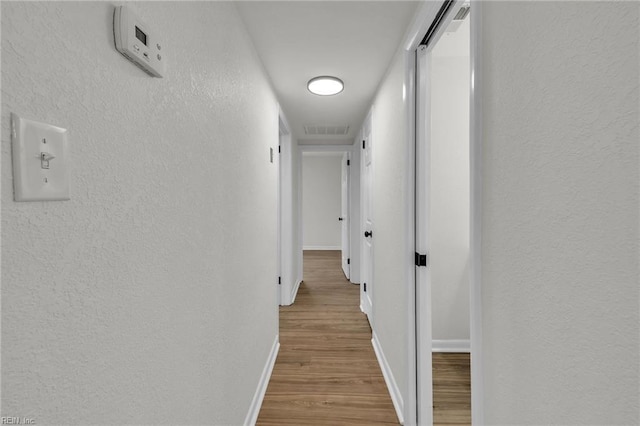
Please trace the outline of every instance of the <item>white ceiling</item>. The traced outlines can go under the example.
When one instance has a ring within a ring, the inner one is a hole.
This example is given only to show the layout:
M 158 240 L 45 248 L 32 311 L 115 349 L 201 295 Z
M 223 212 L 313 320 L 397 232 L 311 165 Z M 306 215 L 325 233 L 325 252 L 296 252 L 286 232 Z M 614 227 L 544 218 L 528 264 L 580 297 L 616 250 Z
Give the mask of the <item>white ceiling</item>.
M 314 143 L 325 144 L 351 144 L 355 137 L 367 113 L 377 89 L 411 21 L 419 3 L 415 1 L 273 1 L 238 1 L 238 8 L 273 84 L 281 106 L 289 122 L 294 139 L 304 144 Z M 324 97 L 311 94 L 307 89 L 307 82 L 318 75 L 331 75 L 341 78 L 345 84 L 344 91 L 337 95 Z M 348 134 L 339 136 L 305 136 L 304 125 L 350 126 Z

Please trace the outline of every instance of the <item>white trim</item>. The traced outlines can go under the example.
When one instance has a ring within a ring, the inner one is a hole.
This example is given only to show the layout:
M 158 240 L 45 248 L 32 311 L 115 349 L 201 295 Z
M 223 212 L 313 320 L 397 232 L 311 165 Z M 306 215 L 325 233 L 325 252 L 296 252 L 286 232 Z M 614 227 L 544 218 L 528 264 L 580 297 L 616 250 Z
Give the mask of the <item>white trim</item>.
M 337 251 L 341 251 L 342 247 L 340 246 L 304 246 L 302 251 L 311 250 L 318 250 Z
M 248 412 L 244 422 L 244 426 L 252 426 L 256 424 L 258 416 L 267 388 L 276 360 L 280 345 L 279 340 L 279 335 L 276 335 L 271 350 L 264 367 L 256 390 Z
M 279 113 L 279 129 L 282 133 L 286 134 L 290 134 L 291 133 L 289 124 L 287 119 L 280 105 L 278 105 Z
M 416 189 L 415 193 L 416 219 L 416 232 L 415 236 L 416 252 L 429 255 L 429 234 L 428 229 L 430 221 L 429 191 L 430 185 L 430 140 L 429 136 L 431 127 L 430 96 L 429 74 L 424 71 L 430 69 L 430 57 L 426 46 L 421 46 L 417 48 L 416 83 Z M 417 388 L 416 392 L 417 400 L 417 424 L 429 425 L 433 423 L 433 388 L 432 365 L 431 267 L 417 267 L 415 272 L 416 322 L 416 358 L 420 361 L 416 366 Z
M 351 218 L 349 222 L 351 239 L 350 244 L 350 256 L 351 260 L 350 269 L 350 276 L 351 282 L 355 284 L 359 283 L 361 254 L 359 241 L 360 231 L 360 168 L 359 164 L 360 158 L 359 144 L 353 142 L 349 145 L 335 145 L 327 144 L 323 145 L 297 144 L 298 152 L 297 160 L 298 162 L 298 181 L 302 183 L 303 169 L 303 157 L 313 153 L 341 154 L 346 152 L 351 154 L 350 187 L 350 204 L 349 213 Z M 298 279 L 303 281 L 303 250 L 341 250 L 342 246 L 336 247 L 320 247 L 312 246 L 304 247 L 303 238 L 303 226 L 302 213 L 303 191 L 302 185 L 298 184 L 298 193 L 297 212 L 300 219 L 298 223 L 299 247 L 298 253 L 300 269 Z M 359 242 L 354 244 L 354 238 Z
M 297 280 L 297 281 L 293 288 L 290 296 L 291 304 L 293 304 L 294 303 L 300 286 L 302 282 L 302 280 Z
M 470 258 L 470 320 L 471 330 L 470 349 L 472 354 L 471 361 L 471 389 L 472 425 L 484 425 L 484 399 L 482 345 L 482 319 L 481 260 L 482 238 L 481 232 L 482 218 L 482 85 L 482 24 L 483 4 L 482 0 L 471 0 L 471 73 L 470 124 L 470 191 L 471 195 Z M 409 55 L 414 52 L 443 2 L 425 2 L 417 12 L 405 36 L 402 47 Z M 409 333 L 408 344 L 409 354 L 407 408 L 407 423 L 414 424 L 416 420 L 412 418 L 417 408 L 417 390 L 411 378 L 417 377 L 416 342 L 414 333 Z M 416 285 L 412 276 L 408 276 L 407 283 L 409 306 L 416 306 Z M 411 79 L 414 70 L 411 61 L 406 61 L 407 67 L 404 78 Z M 418 123 L 412 122 L 412 117 L 408 117 L 407 128 L 409 136 Z M 415 117 L 415 103 L 409 103 L 407 111 Z M 408 327 L 409 332 L 414 325 L 410 323 Z M 415 316 L 416 326 L 420 319 Z M 413 318 L 409 312 L 409 322 Z M 461 0 L 457 0 L 455 7 Z M 433 344 L 429 338 L 429 345 Z M 427 356 L 431 356 L 430 350 Z
M 350 151 L 351 150 L 343 151 L 336 151 L 332 150 L 330 151 L 313 151 L 303 152 L 303 157 L 341 157 L 345 153 L 349 153 Z M 351 145 L 346 145 L 350 148 L 351 148 Z
M 471 343 L 469 339 L 463 340 L 438 340 L 434 339 L 432 342 L 432 352 L 453 353 L 470 353 L 471 349 Z
M 406 165 L 409 171 L 406 185 L 408 194 L 416 194 L 416 125 L 416 99 L 417 77 L 415 72 L 416 66 L 416 50 L 424 35 L 430 26 L 441 6 L 442 1 L 426 1 L 418 8 L 401 44 L 405 57 L 405 108 L 407 112 L 406 123 L 407 146 Z M 419 320 L 416 310 L 418 295 L 416 291 L 416 274 L 425 273 L 416 269 L 413 260 L 412 254 L 417 251 L 416 242 L 417 219 L 415 215 L 417 200 L 413 197 L 407 197 L 407 211 L 409 216 L 407 220 L 406 233 L 408 256 L 406 287 L 407 291 L 407 306 L 412 308 L 407 309 L 407 361 L 407 397 L 405 405 L 405 419 L 408 426 L 418 425 L 418 390 L 417 345 L 416 336 Z M 431 364 L 431 347 L 422 362 Z M 431 368 L 422 371 L 428 375 L 427 380 L 431 382 Z M 432 386 L 428 386 L 426 390 L 429 394 L 426 399 L 430 401 L 431 397 L 430 393 Z M 432 410 L 428 410 L 429 416 Z
M 375 176 L 375 162 L 373 158 L 373 147 L 375 142 L 373 128 L 375 113 L 375 101 L 370 108 L 360 130 L 358 142 L 356 146 L 360 152 L 359 189 L 360 198 L 358 241 L 357 246 L 360 250 L 360 282 L 365 284 L 365 276 L 366 266 L 364 262 L 365 254 L 365 240 L 362 236 L 366 230 L 366 212 L 370 215 L 373 226 L 375 228 L 375 211 L 365 212 L 364 188 L 365 183 L 369 186 L 368 190 L 369 204 L 373 207 L 373 180 Z M 371 252 L 369 262 L 370 264 L 369 289 L 366 293 L 362 284 L 360 288 L 360 304 L 368 319 L 370 327 L 375 331 L 373 305 L 373 294 L 375 291 L 375 276 L 373 264 L 375 257 L 375 240 L 372 240 Z M 361 141 L 366 141 L 371 157 L 369 182 L 364 182 L 365 172 L 366 150 L 361 148 Z
M 390 367 L 387 361 L 381 346 L 380 345 L 376 333 L 373 331 L 371 342 L 388 389 L 400 424 L 404 426 L 404 404 L 402 396 Z
M 294 230 L 293 226 L 295 215 L 293 184 L 294 180 L 293 173 L 294 160 L 293 155 L 294 147 L 289 125 L 283 111 L 279 108 L 279 142 L 281 150 L 277 156 L 278 166 L 278 246 L 278 275 L 281 279 L 278 288 L 278 304 L 287 306 L 292 303 L 288 296 L 297 277 L 294 268 L 294 255 L 296 248 L 293 239 Z
M 361 258 L 360 245 L 360 158 L 361 154 L 360 143 L 354 143 L 350 155 L 349 178 L 349 248 L 349 256 L 350 260 L 349 277 L 351 283 L 356 284 L 360 284 L 360 260 Z
M 406 189 L 408 207 L 406 211 L 405 228 L 405 249 L 408 254 L 406 267 L 407 273 L 407 306 L 415 308 L 415 283 L 416 269 L 412 255 L 415 251 L 415 196 L 411 196 L 415 193 L 415 129 L 415 51 L 404 51 L 405 75 L 405 108 L 406 114 L 407 138 L 405 158 L 407 173 L 405 185 Z M 407 309 L 407 378 L 407 389 L 404 414 L 405 424 L 409 426 L 415 425 L 417 421 L 417 402 L 416 398 L 417 392 L 417 383 L 413 378 L 417 377 L 416 352 L 416 314 L 415 309 Z
M 471 33 L 471 83 L 470 106 L 470 236 L 470 301 L 471 371 L 471 391 L 472 425 L 484 425 L 484 384 L 482 334 L 482 221 L 482 208 L 483 166 L 482 141 L 483 130 L 482 126 L 483 118 L 482 103 L 484 89 L 482 85 L 483 77 L 482 67 L 483 44 L 482 33 L 483 29 L 482 18 L 484 11 L 483 1 L 472 0 L 470 17 Z

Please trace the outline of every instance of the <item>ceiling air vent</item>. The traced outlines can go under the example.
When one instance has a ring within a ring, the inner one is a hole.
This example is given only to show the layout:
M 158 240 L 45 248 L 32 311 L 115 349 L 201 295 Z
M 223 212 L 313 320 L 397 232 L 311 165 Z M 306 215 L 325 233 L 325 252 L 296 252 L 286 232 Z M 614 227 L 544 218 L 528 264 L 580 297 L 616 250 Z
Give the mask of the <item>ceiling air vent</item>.
M 458 11 L 449 25 L 445 32 L 450 33 L 456 32 L 470 12 L 470 5 L 463 5 Z
M 335 136 L 338 135 L 347 135 L 349 131 L 349 125 L 304 125 L 305 135 Z
M 465 6 L 461 7 L 453 19 L 455 21 L 463 21 L 466 17 L 468 14 L 470 10 L 470 6 L 468 5 L 463 5 Z

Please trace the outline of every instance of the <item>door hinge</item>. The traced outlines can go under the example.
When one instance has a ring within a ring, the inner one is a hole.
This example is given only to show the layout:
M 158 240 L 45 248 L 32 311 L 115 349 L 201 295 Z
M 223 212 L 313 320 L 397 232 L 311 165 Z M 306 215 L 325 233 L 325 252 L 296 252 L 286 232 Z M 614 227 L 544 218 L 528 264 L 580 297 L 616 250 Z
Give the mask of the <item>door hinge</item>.
M 362 143 L 362 148 L 365 149 L 365 140 L 363 140 Z
M 347 259 L 347 264 L 350 265 L 350 258 Z
M 281 153 L 281 147 L 279 144 L 278 149 L 278 153 Z
M 368 291 L 367 290 L 367 284 L 365 283 L 363 283 L 364 287 L 364 292 Z
M 350 166 L 350 160 L 347 160 L 347 166 Z
M 420 254 L 416 252 L 415 255 L 415 266 L 427 266 L 427 255 L 425 254 Z
M 278 284 L 281 285 L 281 278 L 279 275 L 278 280 Z

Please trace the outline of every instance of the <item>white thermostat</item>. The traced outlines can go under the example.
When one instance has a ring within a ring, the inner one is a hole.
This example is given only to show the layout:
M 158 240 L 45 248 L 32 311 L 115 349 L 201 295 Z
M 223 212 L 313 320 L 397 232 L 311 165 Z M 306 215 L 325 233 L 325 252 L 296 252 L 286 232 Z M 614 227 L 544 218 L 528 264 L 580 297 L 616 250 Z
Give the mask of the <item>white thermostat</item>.
M 162 78 L 165 72 L 165 64 L 166 60 L 164 47 L 157 33 L 152 30 L 143 22 L 126 6 L 117 6 L 114 12 L 114 36 L 116 49 L 126 57 L 149 74 L 155 77 Z

